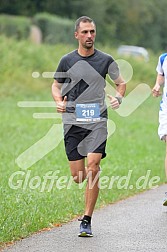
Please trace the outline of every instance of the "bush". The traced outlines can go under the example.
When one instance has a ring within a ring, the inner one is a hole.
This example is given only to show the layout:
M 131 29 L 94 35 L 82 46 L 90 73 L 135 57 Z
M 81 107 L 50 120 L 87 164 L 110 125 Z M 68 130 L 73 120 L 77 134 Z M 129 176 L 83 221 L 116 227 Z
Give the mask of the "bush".
M 38 26 L 41 30 L 43 35 L 43 42 L 53 44 L 58 43 L 73 44 L 74 42 L 73 34 L 74 32 L 74 23 L 72 20 L 59 17 L 55 15 L 53 15 L 46 13 L 39 13 L 35 15 L 33 20 L 34 24 Z
M 25 39 L 29 37 L 31 25 L 31 21 L 29 18 L 20 16 L 4 15 L 0 15 L 0 34 L 3 34 L 9 37 L 14 37 L 17 39 Z

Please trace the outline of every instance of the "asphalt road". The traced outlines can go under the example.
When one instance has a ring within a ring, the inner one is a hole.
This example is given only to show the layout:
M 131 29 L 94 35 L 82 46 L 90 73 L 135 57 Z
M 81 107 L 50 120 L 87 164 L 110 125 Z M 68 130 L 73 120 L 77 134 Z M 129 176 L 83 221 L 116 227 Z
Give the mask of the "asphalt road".
M 94 238 L 81 238 L 77 236 L 79 229 L 79 222 L 76 220 L 57 228 L 52 229 L 52 230 L 36 234 L 29 237 L 18 242 L 12 246 L 5 249 L 4 252 L 129 252 L 133 251 L 138 252 L 167 252 L 167 207 L 162 206 L 162 200 L 164 196 L 164 192 L 167 191 L 167 185 L 163 185 L 157 188 L 137 195 L 95 211 L 92 221 L 92 229 L 94 234 Z

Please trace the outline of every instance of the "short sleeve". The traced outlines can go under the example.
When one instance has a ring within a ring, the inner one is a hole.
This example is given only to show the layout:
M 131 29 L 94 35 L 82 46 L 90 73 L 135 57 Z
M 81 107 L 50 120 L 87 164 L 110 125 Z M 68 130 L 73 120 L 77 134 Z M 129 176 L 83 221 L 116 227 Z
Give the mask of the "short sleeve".
M 66 73 L 65 75 L 66 69 L 65 64 L 66 66 L 65 61 L 65 60 L 66 59 L 62 58 L 59 63 L 54 75 L 54 79 L 58 81 L 60 83 L 64 83 L 64 82 L 66 78 Z
M 163 55 L 162 54 L 159 58 L 158 63 L 156 69 L 157 73 L 161 75 L 164 75 L 164 72 L 162 66 L 162 62 L 161 64 L 162 60 Z
M 108 72 L 108 73 L 111 79 L 114 80 L 118 78 L 120 74 L 119 68 L 117 63 L 114 61 L 109 65 Z

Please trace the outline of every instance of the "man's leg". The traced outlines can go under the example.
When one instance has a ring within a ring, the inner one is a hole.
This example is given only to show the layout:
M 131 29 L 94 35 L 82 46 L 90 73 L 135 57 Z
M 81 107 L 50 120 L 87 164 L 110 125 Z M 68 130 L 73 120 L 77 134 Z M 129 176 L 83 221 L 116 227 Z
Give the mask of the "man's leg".
M 166 183 L 167 181 L 167 136 L 165 136 L 166 147 L 166 151 L 165 162 L 165 169 L 166 179 Z M 165 206 L 167 206 L 167 192 L 165 192 L 165 196 L 163 204 Z
M 100 171 L 99 167 L 102 155 L 101 153 L 89 153 L 87 157 L 87 179 L 88 179 L 86 188 L 85 197 L 85 215 L 92 217 L 93 212 L 98 196 L 99 192 L 99 171 Z
M 165 136 L 166 147 L 166 151 L 165 162 L 165 169 L 166 179 L 166 183 L 167 181 L 167 136 Z
M 85 194 L 85 213 L 82 219 L 80 220 L 82 221 L 80 225 L 80 233 L 77 235 L 80 237 L 92 237 L 93 235 L 91 229 L 91 219 L 92 215 L 97 199 L 99 191 L 99 184 L 98 186 L 99 178 L 99 167 L 102 154 L 98 153 L 89 153 L 87 156 L 87 166 L 85 174 L 85 178 L 87 178 L 87 184 Z
M 89 153 L 87 157 L 87 168 L 85 168 L 85 159 L 78 160 L 74 161 L 69 161 L 71 173 L 76 183 L 80 183 L 84 181 L 86 177 L 88 179 L 87 183 L 85 195 L 85 215 L 89 216 L 91 217 L 95 206 L 99 191 L 99 183 L 98 185 L 99 179 L 99 167 L 102 155 L 101 153 Z
M 70 168 L 71 172 L 71 176 L 72 175 L 74 180 L 76 183 L 80 183 L 84 181 L 86 177 L 85 161 L 84 157 L 83 159 L 78 160 L 74 161 L 69 161 Z
M 76 183 L 80 183 L 87 179 L 87 184 L 85 194 L 85 211 L 80 227 L 80 232 L 78 236 L 85 237 L 85 236 L 90 237 L 94 236 L 93 235 L 91 229 L 91 219 L 92 215 L 97 199 L 99 191 L 99 183 L 98 185 L 99 179 L 99 167 L 102 155 L 101 153 L 89 153 L 87 156 L 87 166 L 85 169 L 85 159 L 78 160 L 74 161 L 69 161 L 71 172 L 73 178 Z

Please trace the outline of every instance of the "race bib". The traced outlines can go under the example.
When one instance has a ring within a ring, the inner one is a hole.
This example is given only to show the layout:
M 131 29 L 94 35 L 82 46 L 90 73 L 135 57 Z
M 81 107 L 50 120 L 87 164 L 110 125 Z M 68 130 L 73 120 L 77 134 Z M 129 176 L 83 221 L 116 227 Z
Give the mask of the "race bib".
M 99 103 L 93 103 L 89 104 L 76 104 L 76 121 L 84 122 L 99 121 L 100 119 L 100 108 Z

